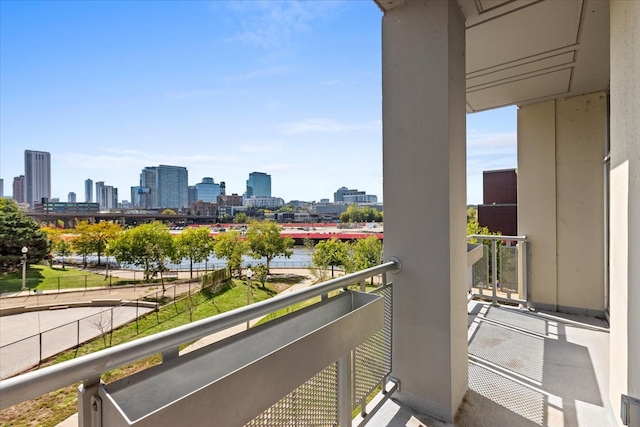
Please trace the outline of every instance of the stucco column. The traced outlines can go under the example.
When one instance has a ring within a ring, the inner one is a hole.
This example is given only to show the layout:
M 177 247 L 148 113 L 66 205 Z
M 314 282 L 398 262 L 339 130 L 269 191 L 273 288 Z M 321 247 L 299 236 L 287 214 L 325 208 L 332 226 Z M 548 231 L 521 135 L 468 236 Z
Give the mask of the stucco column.
M 610 12 L 610 56 L 611 81 L 610 104 L 611 153 L 610 171 L 610 331 L 610 395 L 612 408 L 620 408 L 621 393 L 640 399 L 640 101 L 640 1 L 611 1 Z M 631 425 L 640 425 L 640 407 L 634 406 Z
M 393 276 L 393 299 L 393 375 L 401 381 L 402 392 L 397 395 L 403 403 L 447 421 L 452 419 L 467 389 L 466 234 L 466 178 L 465 47 L 464 19 L 456 1 L 410 1 L 386 12 L 383 19 L 383 152 L 385 227 L 384 253 L 386 258 L 397 257 L 402 261 L 402 271 Z

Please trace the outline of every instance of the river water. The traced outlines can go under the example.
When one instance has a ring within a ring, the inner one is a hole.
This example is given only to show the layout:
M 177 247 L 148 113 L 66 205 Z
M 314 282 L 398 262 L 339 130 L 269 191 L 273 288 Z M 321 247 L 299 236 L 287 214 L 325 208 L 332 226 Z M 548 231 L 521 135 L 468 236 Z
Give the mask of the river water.
M 311 265 L 311 259 L 313 251 L 304 247 L 296 246 L 293 249 L 293 253 L 290 258 L 280 257 L 276 257 L 271 261 L 270 266 L 274 268 L 303 268 Z M 226 261 L 223 259 L 219 259 L 214 256 L 210 256 L 207 260 L 202 262 L 193 264 L 194 270 L 208 270 L 226 267 Z M 188 270 L 190 267 L 189 260 L 185 259 L 180 263 L 167 263 L 167 267 L 171 270 Z M 261 263 L 266 263 L 266 258 L 256 259 L 245 255 L 243 258 L 243 267 L 254 266 Z M 109 258 L 109 263 L 111 268 L 124 268 L 139 269 L 139 266 L 132 266 L 124 264 L 118 264 L 113 258 Z M 82 256 L 71 256 L 65 258 L 67 263 L 82 264 Z M 87 264 L 92 265 L 97 264 L 97 256 L 87 256 Z M 103 255 L 101 258 L 101 264 L 105 265 L 107 258 Z M 60 257 L 55 257 L 55 261 L 59 263 L 63 259 Z

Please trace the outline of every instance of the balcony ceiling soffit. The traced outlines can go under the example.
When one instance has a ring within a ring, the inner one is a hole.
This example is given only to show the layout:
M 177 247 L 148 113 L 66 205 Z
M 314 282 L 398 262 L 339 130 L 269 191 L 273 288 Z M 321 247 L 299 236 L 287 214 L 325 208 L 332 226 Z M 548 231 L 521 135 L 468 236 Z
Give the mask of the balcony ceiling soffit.
M 600 0 L 457 0 L 466 18 L 467 100 L 467 111 L 478 111 L 513 104 L 520 105 L 552 99 L 568 97 L 605 90 L 609 81 L 609 2 Z
M 603 0 L 457 0 L 466 20 L 466 62 L 467 112 L 473 112 L 509 105 L 521 105 L 606 90 L 609 83 L 609 1 Z M 406 4 L 406 0 L 374 0 L 383 11 L 388 11 Z

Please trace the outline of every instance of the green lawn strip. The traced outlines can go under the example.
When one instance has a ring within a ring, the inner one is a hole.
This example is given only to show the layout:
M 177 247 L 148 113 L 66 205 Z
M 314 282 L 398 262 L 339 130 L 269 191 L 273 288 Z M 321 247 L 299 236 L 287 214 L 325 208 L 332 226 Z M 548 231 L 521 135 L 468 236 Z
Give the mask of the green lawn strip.
M 191 318 L 195 321 L 219 314 L 246 305 L 247 288 L 245 282 L 233 279 L 233 287 L 224 288 L 217 296 L 206 291 L 165 306 L 156 313 L 150 313 L 138 320 L 138 334 L 135 321 L 116 330 L 111 335 L 106 337 L 107 347 L 127 342 L 189 323 Z M 55 426 L 77 411 L 77 384 L 44 395 L 36 399 L 19 404 L 0 412 L 0 426 L 23 426 L 28 425 Z M 158 354 L 142 360 L 107 372 L 102 376 L 102 380 L 109 383 L 162 362 Z M 104 340 L 100 337 L 84 344 L 80 348 L 64 352 L 41 366 L 48 366 L 101 350 L 105 348 Z M 254 286 L 251 290 L 251 302 L 262 301 L 275 295 L 267 282 L 267 290 Z
M 28 266 L 25 283 L 28 289 L 46 290 L 69 289 L 89 287 L 96 287 L 113 286 L 136 283 L 143 283 L 140 281 L 134 281 L 130 279 L 124 279 L 112 277 L 105 279 L 105 275 L 71 268 L 52 267 L 36 264 Z M 4 273 L 0 275 L 0 293 L 9 292 L 16 292 L 20 291 L 22 282 L 22 274 L 19 270 L 18 272 Z M 175 278 L 165 278 L 165 283 L 175 281 Z

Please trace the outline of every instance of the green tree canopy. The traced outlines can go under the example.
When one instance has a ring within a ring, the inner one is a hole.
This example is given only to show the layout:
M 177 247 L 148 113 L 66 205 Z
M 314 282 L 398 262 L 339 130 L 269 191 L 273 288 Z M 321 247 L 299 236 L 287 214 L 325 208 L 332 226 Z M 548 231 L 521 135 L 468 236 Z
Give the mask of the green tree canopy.
M 174 238 L 174 248 L 172 260 L 179 263 L 184 259 L 189 259 L 190 263 L 190 277 L 193 278 L 193 263 L 201 262 L 207 259 L 214 250 L 214 242 L 210 235 L 208 227 L 200 227 L 198 228 L 188 227 Z
M 168 227 L 157 221 L 156 222 L 140 225 L 122 232 L 119 238 L 110 243 L 110 250 L 118 262 L 122 262 L 135 265 L 143 268 L 144 272 L 145 280 L 149 279 L 152 273 L 162 272 L 166 270 L 166 262 L 168 258 L 172 256 L 173 246 L 173 238 L 169 231 Z
M 86 255 L 95 253 L 98 257 L 98 264 L 101 264 L 101 256 L 105 253 L 108 243 L 117 237 L 122 232 L 122 228 L 119 224 L 105 221 L 93 224 L 86 221 L 81 221 L 76 226 L 75 231 L 77 235 L 75 245 L 76 252 L 82 255 L 86 260 Z
M 350 273 L 372 267 L 381 263 L 382 261 L 382 252 L 383 246 L 381 241 L 376 236 L 371 236 L 364 239 L 359 239 L 354 242 L 347 245 L 347 254 L 344 261 L 345 271 Z
M 243 212 L 239 212 L 235 214 L 233 222 L 237 224 L 243 224 L 247 222 L 247 214 Z
M 383 220 L 383 216 L 381 212 L 376 209 L 369 206 L 359 207 L 355 204 L 349 206 L 345 212 L 340 215 L 340 221 L 344 223 L 353 222 L 380 222 Z
M 62 259 L 62 268 L 66 267 L 65 266 L 65 258 L 73 254 L 73 246 L 71 242 L 62 238 L 56 242 L 53 249 L 55 253 L 59 255 Z
M 214 241 L 214 250 L 216 257 L 227 260 L 227 265 L 233 274 L 234 270 L 240 277 L 242 264 L 242 256 L 248 252 L 247 244 L 242 240 L 239 232 L 235 230 L 230 230 L 228 231 L 217 235 Z
M 22 258 L 22 247 L 28 247 L 27 259 L 27 263 L 36 263 L 43 259 L 47 252 L 48 247 L 46 234 L 41 231 L 39 226 L 36 221 L 23 214 L 14 200 L 8 199 L 0 198 L 0 272 L 12 271 L 16 269 L 20 266 Z
M 266 258 L 267 271 L 269 271 L 270 263 L 273 258 L 280 256 L 290 257 L 293 253 L 292 249 L 295 241 L 290 237 L 281 235 L 282 228 L 274 222 L 268 221 L 259 222 L 255 221 L 249 225 L 247 232 L 247 241 L 251 252 L 250 253 L 253 258 Z
M 312 261 L 315 266 L 321 270 L 325 270 L 329 267 L 331 267 L 331 277 L 334 277 L 334 267 L 343 266 L 345 263 L 348 251 L 347 244 L 336 238 L 333 238 L 329 240 L 319 241 L 312 256 Z

